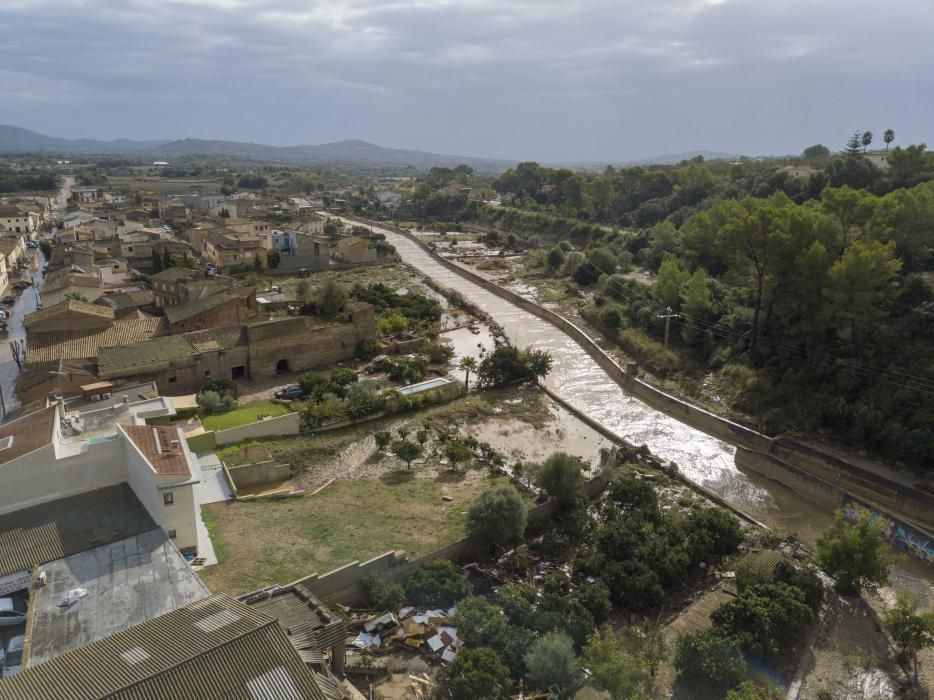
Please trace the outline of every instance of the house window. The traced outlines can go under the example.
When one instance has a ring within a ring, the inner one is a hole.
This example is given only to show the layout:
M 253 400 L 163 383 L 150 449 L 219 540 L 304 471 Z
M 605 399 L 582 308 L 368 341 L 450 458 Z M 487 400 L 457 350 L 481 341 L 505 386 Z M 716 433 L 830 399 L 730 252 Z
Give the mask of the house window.
M 168 378 L 168 383 L 176 383 L 177 381 L 177 376 L 172 376 Z
M 164 505 L 169 506 L 174 504 L 174 492 L 168 491 L 163 493 L 163 497 Z
M 175 529 L 171 529 L 169 530 L 168 531 L 168 536 L 172 539 L 176 539 L 177 533 Z

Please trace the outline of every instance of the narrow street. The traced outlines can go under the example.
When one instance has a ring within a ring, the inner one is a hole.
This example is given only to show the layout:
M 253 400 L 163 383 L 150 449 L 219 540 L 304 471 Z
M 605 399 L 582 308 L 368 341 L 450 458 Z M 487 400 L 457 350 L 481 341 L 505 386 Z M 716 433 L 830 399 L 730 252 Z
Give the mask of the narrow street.
M 28 280 L 33 286 L 24 290 L 17 298 L 13 307 L 5 307 L 10 315 L 8 322 L 8 333 L 0 346 L 0 385 L 5 411 L 2 417 L 2 422 L 6 422 L 8 416 L 19 407 L 15 395 L 15 387 L 19 374 L 19 369 L 13 359 L 10 343 L 25 338 L 23 319 L 38 308 L 39 294 L 38 290 L 42 283 L 43 277 L 42 267 L 45 261 L 41 251 L 37 249 L 29 249 L 26 255 L 27 268 L 17 276 L 10 275 L 11 288 L 5 293 L 15 295 L 11 285 L 17 281 Z M 63 187 L 53 201 L 59 212 L 63 212 L 74 183 L 74 177 L 65 177 Z

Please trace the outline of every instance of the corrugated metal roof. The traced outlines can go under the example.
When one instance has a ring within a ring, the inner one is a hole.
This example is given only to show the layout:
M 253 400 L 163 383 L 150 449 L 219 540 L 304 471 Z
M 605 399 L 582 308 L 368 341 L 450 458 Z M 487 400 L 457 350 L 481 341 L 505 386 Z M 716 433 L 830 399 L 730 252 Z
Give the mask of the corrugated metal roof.
M 246 698 L 257 700 L 325 699 L 313 673 L 306 667 L 288 642 L 283 631 L 274 620 L 224 595 L 217 595 L 194 603 L 65 654 L 34 668 L 28 668 L 0 684 L 0 698 L 54 698 L 62 700 L 113 699 L 179 700 L 213 698 Z
M 91 331 L 65 330 L 27 334 L 26 364 L 61 359 L 73 359 L 92 358 L 98 356 L 98 349 L 144 342 L 164 334 L 168 328 L 164 318 L 142 318 L 117 321 L 109 328 Z
M 0 516 L 0 576 L 28 569 L 41 564 L 148 531 L 156 526 L 128 485 L 124 484 L 105 488 L 20 510 Z

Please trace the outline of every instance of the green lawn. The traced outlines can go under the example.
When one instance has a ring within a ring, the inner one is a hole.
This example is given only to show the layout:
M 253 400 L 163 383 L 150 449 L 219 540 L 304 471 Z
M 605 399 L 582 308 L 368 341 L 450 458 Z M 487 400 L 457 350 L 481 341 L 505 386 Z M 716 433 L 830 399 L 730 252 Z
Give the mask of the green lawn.
M 203 506 L 220 563 L 198 572 L 212 591 L 237 595 L 273 584 L 285 584 L 313 573 L 322 574 L 355 560 L 363 561 L 390 550 L 404 550 L 410 558 L 418 557 L 465 537 L 466 510 L 475 496 L 495 483 L 493 479 L 475 474 L 467 475 L 416 476 L 403 472 L 393 472 L 380 479 L 335 481 L 318 494 L 289 499 L 218 503 Z M 442 500 L 442 491 L 453 497 L 453 501 Z
M 206 416 L 201 419 L 205 430 L 223 430 L 236 427 L 257 421 L 262 416 L 279 416 L 291 412 L 290 408 L 284 405 L 270 401 L 260 401 L 225 413 Z

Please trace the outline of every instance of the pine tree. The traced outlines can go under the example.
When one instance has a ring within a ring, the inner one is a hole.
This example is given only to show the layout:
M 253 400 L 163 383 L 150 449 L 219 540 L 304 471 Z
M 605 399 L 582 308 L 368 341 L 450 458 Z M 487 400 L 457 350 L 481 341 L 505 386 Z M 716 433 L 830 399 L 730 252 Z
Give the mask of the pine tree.
M 845 148 L 845 153 L 848 155 L 859 155 L 862 151 L 862 134 L 859 132 L 855 132 L 848 141 Z

